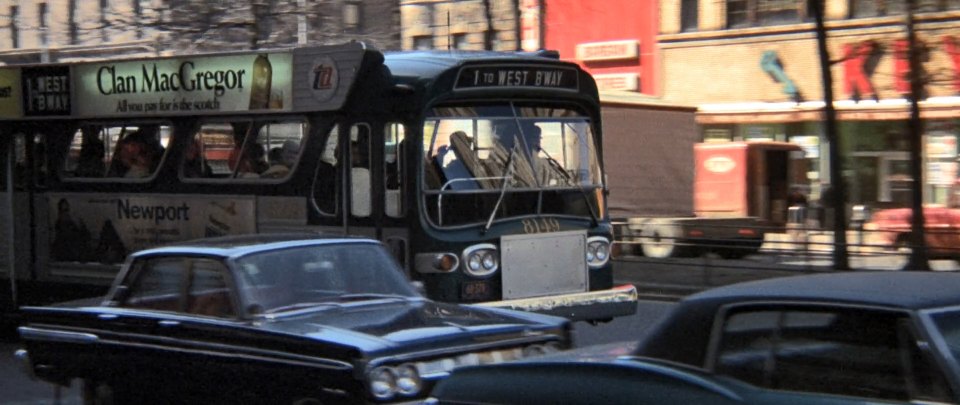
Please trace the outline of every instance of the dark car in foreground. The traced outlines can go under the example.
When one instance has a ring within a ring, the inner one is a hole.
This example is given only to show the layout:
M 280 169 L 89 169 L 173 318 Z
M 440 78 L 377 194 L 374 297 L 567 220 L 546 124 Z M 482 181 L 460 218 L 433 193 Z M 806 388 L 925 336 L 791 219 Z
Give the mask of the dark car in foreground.
M 420 296 L 382 245 L 372 239 L 324 238 L 313 235 L 258 235 L 204 240 L 142 251 L 129 257 L 105 298 L 22 309 L 25 321 L 18 330 L 25 348 L 17 353 L 33 376 L 61 385 L 80 379 L 87 402 L 142 403 L 355 403 L 413 401 L 424 397 L 434 384 L 459 366 L 497 363 L 570 348 L 570 322 L 566 319 L 524 312 L 437 303 Z
M 711 374 L 701 369 L 640 357 L 613 354 L 617 352 L 628 352 L 631 348 L 605 348 L 606 352 L 598 352 L 596 347 L 589 347 L 534 359 L 493 365 L 459 368 L 451 376 L 438 384 L 431 395 L 430 403 L 436 405 L 546 404 L 561 405 L 583 405 L 594 404 L 617 405 L 652 405 L 675 404 L 718 405 L 748 404 L 755 405 L 788 405 L 792 404 L 845 405 L 878 403 L 860 398 L 797 392 L 785 392 L 760 388 L 731 378 Z
M 776 278 L 721 287 L 687 297 L 636 347 L 635 355 L 656 358 L 705 369 L 713 374 L 732 377 L 762 388 L 784 391 L 823 393 L 875 400 L 957 403 L 960 398 L 960 274 L 947 272 L 886 271 L 880 272 L 859 271 Z

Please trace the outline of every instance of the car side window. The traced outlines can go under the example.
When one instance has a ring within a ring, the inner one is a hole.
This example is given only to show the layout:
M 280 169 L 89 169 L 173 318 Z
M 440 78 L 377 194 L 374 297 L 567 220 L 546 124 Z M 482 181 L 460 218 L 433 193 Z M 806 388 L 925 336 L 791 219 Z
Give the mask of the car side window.
M 190 280 L 186 300 L 186 312 L 190 314 L 219 317 L 234 317 L 236 314 L 225 275 L 226 269 L 222 264 L 216 261 L 205 259 L 196 259 L 192 261 Z
M 915 342 L 905 342 L 897 331 L 904 315 L 889 312 L 844 308 L 780 308 L 772 310 L 753 308 L 729 312 L 725 318 L 714 365 L 717 373 L 731 376 L 759 386 L 776 389 L 814 392 L 893 400 L 908 400 L 912 395 L 904 376 L 908 374 L 905 354 Z
M 181 258 L 161 258 L 159 259 L 142 259 L 134 263 L 131 274 L 136 277 L 129 286 L 129 290 L 124 300 L 117 306 L 125 308 L 150 309 L 168 311 L 180 311 L 182 307 L 182 301 L 180 295 L 186 272 L 186 262 Z

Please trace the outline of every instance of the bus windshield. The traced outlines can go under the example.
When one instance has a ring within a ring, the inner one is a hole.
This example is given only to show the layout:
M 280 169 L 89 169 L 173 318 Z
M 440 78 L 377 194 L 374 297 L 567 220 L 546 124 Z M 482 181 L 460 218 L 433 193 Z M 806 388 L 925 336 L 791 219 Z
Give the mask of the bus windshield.
M 460 225 L 487 222 L 490 217 L 498 219 L 512 216 L 548 214 L 596 217 L 602 185 L 602 177 L 590 118 L 574 108 L 509 103 L 437 107 L 431 110 L 424 127 L 424 184 L 428 211 L 434 223 L 441 226 Z

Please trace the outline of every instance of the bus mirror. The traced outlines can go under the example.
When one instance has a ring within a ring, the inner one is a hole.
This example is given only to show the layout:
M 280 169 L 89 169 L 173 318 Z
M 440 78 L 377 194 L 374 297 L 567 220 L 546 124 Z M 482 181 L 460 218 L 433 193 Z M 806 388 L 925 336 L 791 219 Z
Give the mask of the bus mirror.
M 351 214 L 358 217 L 369 217 L 371 214 L 371 186 L 369 169 L 357 167 L 352 169 L 351 174 L 352 185 Z

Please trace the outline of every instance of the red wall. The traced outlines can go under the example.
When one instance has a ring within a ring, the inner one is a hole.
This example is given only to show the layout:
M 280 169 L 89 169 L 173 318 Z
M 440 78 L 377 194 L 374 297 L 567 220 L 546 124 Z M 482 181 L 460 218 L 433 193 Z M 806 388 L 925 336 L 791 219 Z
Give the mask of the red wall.
M 543 34 L 544 48 L 559 50 L 561 59 L 578 62 L 592 74 L 639 73 L 640 92 L 649 95 L 659 95 L 660 89 L 657 72 L 658 58 L 656 39 L 659 23 L 658 0 L 611 0 L 595 1 L 573 0 L 542 0 L 544 17 Z M 626 61 L 622 60 L 608 61 L 580 62 L 576 60 L 576 45 L 582 43 L 613 41 L 619 40 L 639 40 L 640 60 Z

